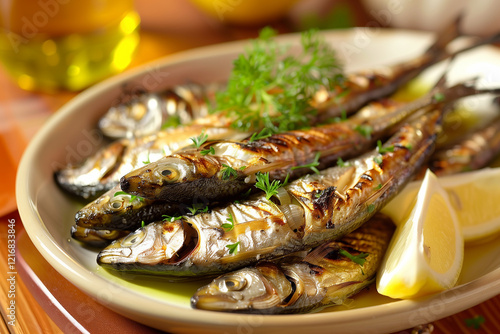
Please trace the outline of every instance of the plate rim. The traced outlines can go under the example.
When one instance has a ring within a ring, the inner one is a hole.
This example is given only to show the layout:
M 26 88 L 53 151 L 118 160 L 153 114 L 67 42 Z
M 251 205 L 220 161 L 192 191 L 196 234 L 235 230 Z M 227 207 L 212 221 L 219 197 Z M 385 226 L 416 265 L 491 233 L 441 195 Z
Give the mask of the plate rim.
M 55 112 L 35 135 L 26 148 L 19 165 L 16 180 L 16 200 L 20 216 L 27 233 L 37 249 L 53 268 L 74 285 L 87 294 L 96 298 L 102 304 L 130 318 L 130 311 L 146 318 L 153 317 L 163 324 L 172 320 L 176 322 L 186 321 L 195 326 L 221 326 L 228 330 L 237 325 L 241 318 L 250 322 L 259 318 L 264 328 L 287 326 L 291 323 L 290 315 L 276 315 L 268 316 L 244 314 L 218 313 L 215 318 L 213 312 L 192 309 L 188 312 L 172 304 L 168 306 L 174 309 L 165 310 L 165 303 L 154 300 L 137 292 L 126 288 L 88 271 L 66 252 L 46 229 L 45 224 L 38 213 L 36 206 L 30 195 L 31 177 L 24 178 L 29 172 L 33 158 L 37 156 L 37 150 L 50 135 L 53 128 L 72 115 L 72 111 L 85 104 L 95 96 L 114 87 L 119 84 L 142 76 L 148 68 L 157 66 L 161 68 L 223 54 L 243 49 L 249 40 L 242 40 L 207 46 L 180 52 L 152 61 L 112 77 L 82 92 Z M 442 293 L 411 301 L 403 300 L 351 310 L 344 310 L 337 312 L 301 314 L 294 317 L 300 318 L 300 325 L 293 321 L 293 325 L 310 328 L 336 325 L 346 325 L 353 321 L 360 322 L 359 312 L 370 321 L 376 318 L 383 318 L 393 311 L 407 315 L 420 309 L 435 306 L 439 300 L 447 306 L 446 311 L 439 313 L 439 317 L 450 315 L 477 304 L 500 293 L 500 268 L 472 281 L 453 288 Z M 89 288 L 93 284 L 110 284 L 119 289 L 124 289 L 127 293 L 124 305 L 105 300 Z M 133 306 L 142 298 L 147 298 L 157 307 L 154 313 L 141 314 Z M 398 29 L 381 30 L 382 35 L 401 34 L 409 34 L 432 37 L 432 33 L 419 31 Z M 334 35 L 351 35 L 356 28 L 340 30 L 322 31 L 325 36 Z M 300 33 L 279 35 L 279 42 L 295 41 Z M 455 301 L 466 299 L 473 301 L 465 307 L 446 301 L 451 298 Z M 76 265 L 72 267 L 58 260 L 62 257 Z M 446 294 L 455 294 L 459 297 L 445 297 Z M 169 313 L 170 317 L 165 317 L 164 313 Z M 131 318 L 143 323 L 139 318 Z M 428 321 L 438 320 L 430 317 Z M 389 330 L 407 329 L 405 328 L 396 328 Z M 481 290 L 480 297 L 476 291 Z M 145 323 L 153 327 L 157 326 Z

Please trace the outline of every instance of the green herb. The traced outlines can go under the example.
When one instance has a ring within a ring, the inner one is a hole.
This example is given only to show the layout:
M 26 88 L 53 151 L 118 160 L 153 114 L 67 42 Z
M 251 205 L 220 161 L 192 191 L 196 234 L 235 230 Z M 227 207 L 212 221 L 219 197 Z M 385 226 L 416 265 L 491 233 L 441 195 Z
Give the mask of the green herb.
M 356 131 L 366 138 L 369 139 L 371 138 L 371 134 L 373 130 L 373 129 L 371 126 L 367 125 L 358 125 L 353 129 Z
M 258 133 L 253 133 L 250 139 L 249 138 L 249 142 L 251 142 L 269 137 L 273 134 L 273 131 L 266 127 L 265 127 Z
M 344 79 L 341 68 L 330 45 L 321 39 L 320 35 L 314 30 L 303 32 L 301 40 L 302 52 L 294 56 L 289 52 L 289 48 L 279 45 L 274 39 L 276 32 L 270 28 L 264 28 L 261 32 L 259 38 L 254 41 L 251 48 L 236 59 L 225 91 L 216 94 L 216 110 L 221 112 L 233 120 L 232 126 L 244 131 L 267 128 L 272 133 L 296 129 L 307 126 L 310 120 L 317 114 L 317 110 L 310 104 L 318 90 L 323 87 L 330 91 L 336 86 L 343 83 Z M 259 136 L 255 135 L 254 140 Z
M 203 150 L 199 153 L 202 155 L 212 154 L 213 155 L 215 154 L 215 150 L 213 146 L 210 146 L 210 148 L 205 150 Z
M 228 180 L 232 177 L 236 177 L 238 174 L 236 170 L 230 166 L 223 164 L 222 165 L 224 168 L 221 170 L 222 174 L 222 180 Z
M 340 249 L 339 252 L 342 255 L 348 258 L 352 261 L 359 265 L 364 276 L 364 273 L 362 268 L 366 260 L 366 257 L 370 254 L 366 253 L 361 253 L 358 255 L 353 255 L 343 249 Z
M 347 113 L 345 109 L 344 108 L 341 112 L 341 116 L 339 117 L 335 117 L 333 121 L 336 123 L 339 123 L 344 121 L 347 120 Z
M 317 199 L 321 197 L 323 195 L 324 191 L 325 190 L 320 190 L 322 191 L 317 191 L 315 194 L 315 198 Z
M 435 93 L 433 97 L 436 102 L 441 102 L 445 100 L 445 95 L 443 93 L 437 92 L 439 93 Z
M 369 204 L 367 207 L 367 211 L 368 213 L 372 213 L 375 209 L 375 205 L 373 204 Z
M 381 142 L 379 139 L 377 142 L 377 151 L 381 154 L 383 154 L 387 152 L 393 152 L 394 150 L 394 146 L 392 145 L 387 147 L 383 147 Z
M 226 245 L 226 246 L 229 250 L 229 254 L 235 254 L 237 253 L 237 249 L 240 242 L 239 241 L 233 244 Z
M 137 199 L 141 202 L 145 201 L 144 200 L 144 198 L 142 197 L 130 194 L 123 191 L 119 191 L 114 193 L 113 197 L 120 195 L 125 195 L 130 196 L 130 201 L 132 202 L 136 199 Z
M 296 169 L 305 168 L 309 168 L 317 174 L 319 174 L 319 170 L 316 168 L 319 164 L 319 158 L 321 154 L 320 152 L 317 152 L 315 156 L 314 161 L 308 164 L 299 166 L 295 166 L 291 168 L 292 170 Z
M 245 170 L 248 166 L 242 166 L 238 169 L 241 171 Z
M 288 174 L 284 182 L 282 183 L 278 180 L 274 180 L 270 183 L 269 176 L 269 172 L 265 173 L 258 172 L 256 175 L 256 180 L 255 187 L 262 190 L 266 193 L 266 199 L 270 200 L 270 198 L 278 193 L 277 189 L 287 184 L 288 180 Z
M 162 124 L 161 128 L 162 130 L 164 129 L 176 127 L 180 125 L 181 123 L 181 121 L 180 116 L 176 115 L 166 118 L 168 119 Z
M 227 232 L 231 231 L 234 227 L 234 221 L 233 217 L 231 213 L 229 213 L 229 218 L 227 218 L 225 219 L 231 223 L 226 223 L 222 224 L 222 228 Z
M 379 182 L 378 186 L 377 186 L 372 189 L 376 190 L 380 190 L 382 188 L 382 184 L 380 183 Z
M 141 223 L 141 227 L 144 227 L 145 225 L 145 223 L 142 219 Z
M 410 144 L 409 144 L 405 146 L 408 150 L 412 150 L 413 146 Z
M 480 328 L 483 323 L 485 323 L 485 318 L 482 316 L 478 315 L 472 318 L 465 319 L 465 324 L 466 322 L 467 327 L 471 327 L 477 330 L 478 329 Z
M 383 161 L 382 156 L 378 155 L 380 156 L 376 156 L 373 160 L 377 165 L 381 165 Z
M 183 218 L 183 216 L 174 216 L 166 215 L 162 215 L 163 219 L 163 221 L 173 222 L 177 220 L 179 220 Z
M 189 139 L 193 141 L 193 145 L 197 148 L 199 148 L 202 144 L 206 142 L 208 138 L 208 135 L 204 133 L 204 131 L 202 131 L 202 132 L 199 136 L 195 137 L 192 137 Z
M 196 215 L 194 214 L 208 212 L 208 206 L 202 203 L 194 203 L 192 207 L 188 207 L 189 212 L 190 210 L 191 215 Z
M 142 162 L 144 163 L 142 164 L 149 164 L 151 163 L 150 158 L 150 153 L 148 150 L 147 155 L 147 160 Z
M 337 166 L 342 167 L 346 167 L 350 166 L 350 163 L 346 162 L 344 162 L 342 158 L 339 157 L 337 160 Z

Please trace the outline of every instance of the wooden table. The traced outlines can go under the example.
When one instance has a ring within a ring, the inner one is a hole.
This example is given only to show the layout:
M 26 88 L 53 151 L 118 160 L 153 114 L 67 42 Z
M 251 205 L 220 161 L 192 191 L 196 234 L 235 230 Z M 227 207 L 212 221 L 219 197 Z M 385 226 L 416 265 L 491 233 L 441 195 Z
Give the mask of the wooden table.
M 52 268 L 38 252 L 23 229 L 22 222 L 16 210 L 15 201 L 14 179 L 16 168 L 25 147 L 33 135 L 54 112 L 77 94 L 63 91 L 56 94 L 35 93 L 22 91 L 7 76 L 4 70 L 0 68 L 0 136 L 0 155 L 2 159 L 0 170 L 2 177 L 0 184 L 0 269 L 5 277 L 1 281 L 0 303 L 3 320 L 0 324 L 0 332 L 27 333 L 77 333 L 81 332 L 100 333 L 157 333 L 157 331 L 123 317 L 101 305 L 75 287 Z M 204 34 L 187 35 L 180 33 L 168 34 L 142 31 L 140 46 L 131 67 L 135 66 L 171 53 L 200 46 L 256 36 L 256 29 L 207 29 Z M 433 333 L 500 333 L 499 313 L 500 305 L 500 295 L 472 308 L 433 323 L 434 329 Z M 13 274 L 8 265 L 9 254 L 8 250 L 9 224 L 15 222 L 16 261 Z M 9 325 L 8 295 L 12 288 L 7 278 L 15 276 L 16 321 L 14 326 Z M 477 316 L 485 317 L 485 321 L 478 330 L 468 327 L 465 320 Z M 399 333 L 413 333 L 411 329 Z

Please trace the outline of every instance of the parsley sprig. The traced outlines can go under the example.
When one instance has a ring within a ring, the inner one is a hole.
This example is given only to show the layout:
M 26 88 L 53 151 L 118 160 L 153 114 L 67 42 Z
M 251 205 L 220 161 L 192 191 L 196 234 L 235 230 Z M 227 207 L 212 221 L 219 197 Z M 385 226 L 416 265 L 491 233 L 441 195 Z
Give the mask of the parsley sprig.
M 316 168 L 319 164 L 319 160 L 321 153 L 319 152 L 317 152 L 313 161 L 313 162 L 310 163 L 305 165 L 295 166 L 290 169 L 293 170 L 301 168 L 309 168 L 314 172 L 317 174 L 319 174 L 319 170 Z
M 256 180 L 255 187 L 262 190 L 266 193 L 266 199 L 269 200 L 270 198 L 278 193 L 277 189 L 287 184 L 288 180 L 288 174 L 287 176 L 283 183 L 282 182 L 278 180 L 273 180 L 272 183 L 269 179 L 269 172 L 265 173 L 258 172 L 256 175 Z
M 202 144 L 206 142 L 208 138 L 208 134 L 207 134 L 203 131 L 202 130 L 201 134 L 196 137 L 192 137 L 189 139 L 193 142 L 193 146 L 194 146 L 197 148 L 199 148 Z
M 227 232 L 233 230 L 234 226 L 234 219 L 231 213 L 229 213 L 229 218 L 227 218 L 225 219 L 231 223 L 225 223 L 220 226 Z
M 229 254 L 236 254 L 237 252 L 238 247 L 240 243 L 239 241 L 233 244 L 226 245 L 226 246 L 229 250 Z
M 327 43 L 313 30 L 307 31 L 302 34 L 301 42 L 302 52 L 292 57 L 288 48 L 277 43 L 273 38 L 277 34 L 272 28 L 264 28 L 261 32 L 259 38 L 254 41 L 252 47 L 236 59 L 225 91 L 216 94 L 216 110 L 221 112 L 233 120 L 232 126 L 244 131 L 267 128 L 274 133 L 300 128 L 308 125 L 309 120 L 318 112 L 311 106 L 315 94 L 322 86 L 329 90 L 345 81 L 340 65 L 331 46 Z
M 361 267 L 361 271 L 364 276 L 364 272 L 362 268 L 366 260 L 366 257 L 370 254 L 366 253 L 361 253 L 357 255 L 353 255 L 343 249 L 340 249 L 339 252 L 342 255 L 346 257 L 352 261 L 357 264 Z
M 232 167 L 228 165 L 224 164 L 222 164 L 223 167 L 221 171 L 221 176 L 222 180 L 228 180 L 232 177 L 236 177 L 238 174 L 238 172 Z
M 143 203 L 144 199 L 143 197 L 142 197 L 130 194 L 123 191 L 119 191 L 114 193 L 113 197 L 117 196 L 122 195 L 130 196 L 130 202 L 132 202 L 136 199 Z

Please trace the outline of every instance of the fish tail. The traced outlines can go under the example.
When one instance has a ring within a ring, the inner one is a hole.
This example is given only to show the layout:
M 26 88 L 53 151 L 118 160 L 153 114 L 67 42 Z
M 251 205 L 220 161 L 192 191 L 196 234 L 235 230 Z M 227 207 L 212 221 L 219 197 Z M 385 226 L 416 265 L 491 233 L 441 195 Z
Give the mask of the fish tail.
M 435 57 L 445 57 L 449 54 L 446 52 L 446 48 L 449 43 L 457 38 L 462 35 L 462 33 L 459 27 L 462 20 L 462 13 L 455 20 L 439 33 L 438 37 L 432 45 L 427 49 L 426 54 L 431 55 Z

